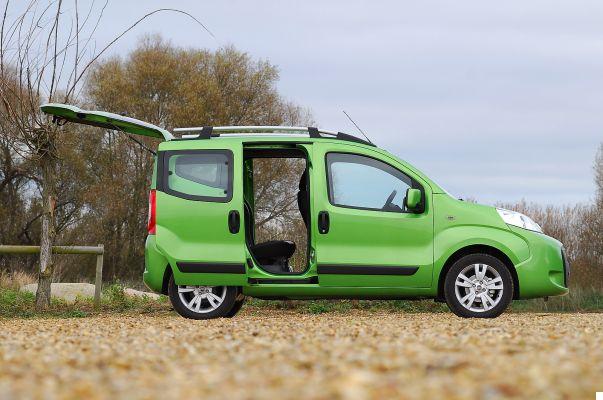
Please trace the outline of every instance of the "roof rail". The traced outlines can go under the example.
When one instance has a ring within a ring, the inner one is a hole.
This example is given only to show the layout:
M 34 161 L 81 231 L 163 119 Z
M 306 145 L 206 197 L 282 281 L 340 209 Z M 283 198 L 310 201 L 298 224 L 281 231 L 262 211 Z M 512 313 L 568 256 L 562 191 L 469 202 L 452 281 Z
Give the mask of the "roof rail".
M 333 138 L 341 140 L 356 142 L 374 146 L 374 144 L 355 136 L 340 132 L 335 132 L 312 127 L 288 126 L 217 126 L 213 127 L 209 126 L 199 127 L 176 128 L 172 131 L 179 133 L 198 133 L 198 135 L 183 135 L 183 139 L 208 139 L 221 136 L 221 134 L 229 135 L 252 133 L 258 133 L 263 135 L 294 134 L 308 135 L 312 138 Z
M 289 126 L 215 126 L 211 127 L 213 132 L 234 133 L 251 133 L 255 132 L 264 133 L 308 133 L 312 130 L 316 130 L 321 134 L 336 136 L 337 132 L 329 131 L 311 127 Z M 185 128 L 175 128 L 173 132 L 199 132 L 208 127 L 187 127 Z

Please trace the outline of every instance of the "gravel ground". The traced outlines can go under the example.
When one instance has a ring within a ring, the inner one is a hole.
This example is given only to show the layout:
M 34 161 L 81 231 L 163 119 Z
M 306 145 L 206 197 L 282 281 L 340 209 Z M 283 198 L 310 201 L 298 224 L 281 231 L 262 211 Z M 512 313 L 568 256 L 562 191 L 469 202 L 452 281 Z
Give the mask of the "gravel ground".
M 52 398 L 126 398 L 131 399 L 146 398 L 295 399 L 299 398 L 332 399 L 397 398 L 406 399 L 449 398 L 527 398 L 536 399 L 595 398 L 595 391 L 603 391 L 603 314 L 506 314 L 496 320 L 463 320 L 448 314 L 412 314 L 359 311 L 313 315 L 281 310 L 246 310 L 234 319 L 203 321 L 185 320 L 169 312 L 139 315 L 114 315 L 77 319 L 22 319 L 0 320 L 0 399 Z

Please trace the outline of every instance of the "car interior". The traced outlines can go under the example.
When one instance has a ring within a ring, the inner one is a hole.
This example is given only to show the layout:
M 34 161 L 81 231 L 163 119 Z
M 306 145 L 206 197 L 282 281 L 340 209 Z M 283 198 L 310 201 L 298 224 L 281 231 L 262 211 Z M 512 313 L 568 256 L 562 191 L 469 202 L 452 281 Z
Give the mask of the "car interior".
M 256 264 L 265 271 L 277 275 L 298 274 L 306 270 L 309 232 L 310 208 L 309 180 L 306 153 L 300 149 L 295 148 L 257 149 L 244 149 L 244 215 L 246 244 Z M 281 204 L 287 205 L 284 212 L 281 206 L 280 216 L 276 210 L 272 215 L 272 208 L 278 209 Z M 273 190 L 266 195 L 266 188 Z M 296 265 L 291 265 L 294 258 Z

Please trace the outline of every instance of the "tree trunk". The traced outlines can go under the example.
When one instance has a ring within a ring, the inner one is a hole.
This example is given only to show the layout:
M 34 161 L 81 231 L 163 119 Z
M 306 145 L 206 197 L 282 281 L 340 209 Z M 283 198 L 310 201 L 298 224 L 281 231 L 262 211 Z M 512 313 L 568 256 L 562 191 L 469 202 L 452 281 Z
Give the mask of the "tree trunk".
M 38 286 L 36 294 L 36 310 L 43 310 L 49 307 L 51 295 L 51 284 L 54 267 L 52 253 L 52 248 L 55 236 L 55 230 L 54 211 L 55 207 L 54 186 L 54 175 L 53 160 L 51 155 L 47 153 L 43 156 L 41 161 L 42 173 L 42 191 L 43 209 L 41 233 L 40 248 L 40 260 L 38 280 Z

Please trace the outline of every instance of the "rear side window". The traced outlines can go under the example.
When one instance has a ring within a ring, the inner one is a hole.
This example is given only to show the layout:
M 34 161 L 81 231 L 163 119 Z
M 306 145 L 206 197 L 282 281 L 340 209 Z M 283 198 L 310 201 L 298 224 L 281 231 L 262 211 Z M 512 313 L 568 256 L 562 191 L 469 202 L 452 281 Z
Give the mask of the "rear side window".
M 233 171 L 232 152 L 224 150 L 185 150 L 181 151 L 166 151 L 163 155 L 163 188 L 166 193 L 179 197 L 192 200 L 222 202 L 228 202 L 232 197 L 232 183 Z
M 413 187 L 413 182 L 411 178 L 388 164 L 372 158 L 355 154 L 339 153 L 328 153 L 326 159 L 328 174 L 328 193 L 331 204 L 342 207 L 393 212 L 404 212 L 403 202 L 407 189 Z

